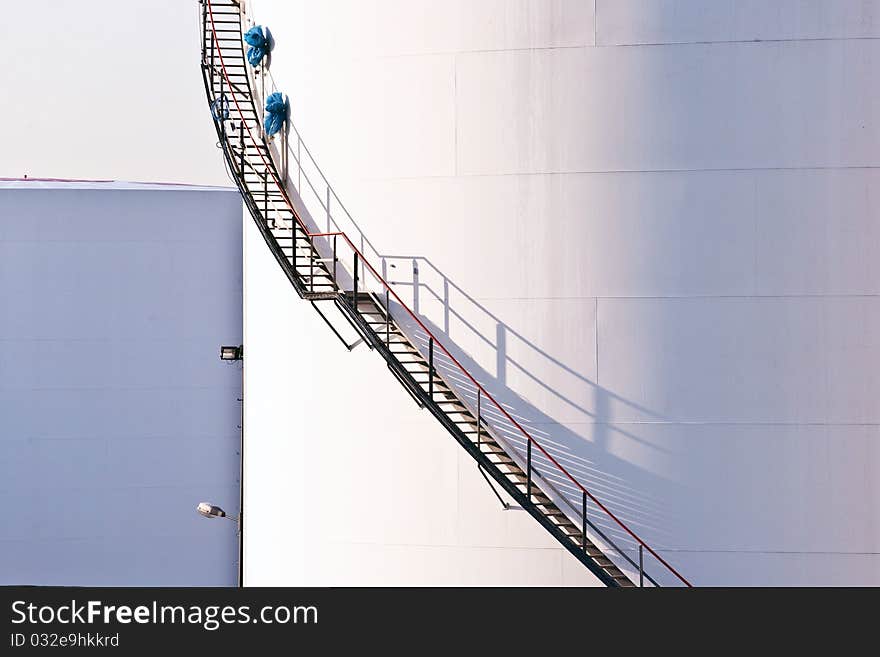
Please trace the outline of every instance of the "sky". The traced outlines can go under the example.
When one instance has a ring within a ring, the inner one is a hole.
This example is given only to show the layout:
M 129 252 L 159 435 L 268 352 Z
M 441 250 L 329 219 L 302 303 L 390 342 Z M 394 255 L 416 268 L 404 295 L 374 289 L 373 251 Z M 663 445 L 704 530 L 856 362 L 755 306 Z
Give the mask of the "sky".
M 192 183 L 215 185 L 231 185 L 225 172 L 207 106 L 199 66 L 199 34 L 197 0 L 28 0 L 4 3 L 4 17 L 0 25 L 0 55 L 6 63 L 0 70 L 0 177 L 55 177 Z

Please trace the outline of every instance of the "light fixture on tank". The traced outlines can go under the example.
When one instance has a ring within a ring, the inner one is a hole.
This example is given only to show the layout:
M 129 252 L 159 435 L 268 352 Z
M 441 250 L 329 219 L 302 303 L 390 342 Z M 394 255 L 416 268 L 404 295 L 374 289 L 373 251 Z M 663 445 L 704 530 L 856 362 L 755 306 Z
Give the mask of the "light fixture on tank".
M 240 346 L 221 346 L 220 353 L 220 359 L 226 361 L 239 361 L 243 359 L 243 346 L 239 345 Z
M 224 510 L 220 507 L 206 502 L 200 502 L 197 506 L 198 513 L 207 518 L 224 518 L 228 517 Z

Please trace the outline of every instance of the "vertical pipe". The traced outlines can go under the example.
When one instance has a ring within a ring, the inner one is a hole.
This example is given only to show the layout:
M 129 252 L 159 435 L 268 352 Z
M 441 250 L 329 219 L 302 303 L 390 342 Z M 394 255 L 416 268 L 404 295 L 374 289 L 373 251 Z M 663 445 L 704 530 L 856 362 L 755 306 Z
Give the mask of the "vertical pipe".
M 268 169 L 264 175 L 264 191 L 263 189 L 264 197 L 264 217 L 268 226 L 269 221 L 268 208 Z
M 245 435 L 244 421 L 245 409 L 244 405 L 245 367 L 244 358 L 242 349 L 242 372 L 241 383 L 242 387 L 241 404 L 240 451 L 240 497 L 238 526 L 239 540 L 239 565 L 238 584 L 239 588 L 243 588 L 244 584 L 244 494 L 245 458 L 244 445 Z
M 528 439 L 527 446 L 527 498 L 529 503 L 531 503 L 531 460 L 532 448 L 531 439 Z
M 227 129 L 226 122 L 227 118 L 225 114 L 224 104 L 223 100 L 224 96 L 224 77 L 222 73 L 218 73 L 220 93 L 217 97 L 219 100 L 218 107 L 220 112 L 223 142 L 224 149 L 226 146 Z M 213 58 L 214 45 L 215 41 L 212 37 L 212 60 Z M 230 151 L 230 158 L 232 157 L 232 153 Z M 214 70 L 212 64 L 212 71 Z M 232 166 L 234 170 L 234 163 Z
M 210 92 L 212 101 L 216 99 L 215 92 L 214 72 L 212 67 L 208 63 L 208 56 L 206 51 L 203 69 L 207 72 L 208 76 Z
M 584 553 L 586 553 L 587 537 L 587 495 L 585 490 L 582 494 L 582 548 Z
M 202 32 L 201 55 L 201 60 L 203 67 L 206 63 L 206 49 L 205 40 L 207 37 L 207 3 L 203 0 L 200 4 L 202 5 Z
M 477 392 L 477 418 L 476 416 L 477 424 L 477 442 L 478 450 L 482 449 L 481 448 L 481 391 L 478 387 Z
M 449 335 L 450 329 L 450 318 L 449 295 L 449 281 L 444 274 L 443 279 L 443 292 L 444 300 L 443 298 L 444 320 L 444 330 L 447 335 Z
M 434 371 L 434 367 L 433 363 L 434 359 L 434 342 L 433 338 L 429 338 L 429 372 L 428 370 L 429 377 L 429 395 L 433 403 L 433 391 Z
M 327 232 L 331 232 L 331 212 L 330 207 L 331 203 L 330 188 L 328 183 L 326 190 L 326 208 Z
M 240 122 L 240 171 L 243 184 L 245 180 L 244 160 L 245 156 L 244 147 L 244 123 L 243 118 Z
M 215 51 L 215 44 L 213 28 L 213 19 L 211 20 L 212 28 L 210 33 L 211 53 L 211 57 L 210 61 L 212 82 L 213 80 L 214 73 Z M 207 19 L 206 21 L 206 32 L 207 30 Z M 212 86 L 212 92 L 214 92 L 213 85 Z
M 309 254 L 309 263 L 310 291 L 314 292 L 314 263 L 316 254 L 315 250 L 311 250 Z
M 282 136 L 282 172 L 283 170 L 282 183 L 283 187 L 287 190 L 288 174 L 288 138 L 289 126 L 287 122 L 283 125 Z
M 354 264 L 353 285 L 352 307 L 357 311 L 358 278 L 358 254 L 355 250 L 354 257 Z
M 643 587 L 644 583 L 643 553 L 643 545 L 639 543 L 639 587 Z

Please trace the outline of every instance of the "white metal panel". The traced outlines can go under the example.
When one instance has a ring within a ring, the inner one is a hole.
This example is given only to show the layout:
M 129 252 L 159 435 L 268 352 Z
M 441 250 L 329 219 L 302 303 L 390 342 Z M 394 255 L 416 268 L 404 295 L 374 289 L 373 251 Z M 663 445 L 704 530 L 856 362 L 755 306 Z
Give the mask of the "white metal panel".
M 598 41 L 600 45 L 693 42 L 868 38 L 880 36 L 880 3 L 875 0 L 698 0 L 595 0 L 596 8 Z
M 875 110 L 880 94 L 875 86 L 863 84 L 880 65 L 880 44 L 876 39 L 787 43 L 687 45 L 671 47 L 591 48 L 463 54 L 457 61 L 456 94 L 459 173 L 480 174 L 626 170 L 669 170 L 858 166 L 876 165 L 880 139 Z

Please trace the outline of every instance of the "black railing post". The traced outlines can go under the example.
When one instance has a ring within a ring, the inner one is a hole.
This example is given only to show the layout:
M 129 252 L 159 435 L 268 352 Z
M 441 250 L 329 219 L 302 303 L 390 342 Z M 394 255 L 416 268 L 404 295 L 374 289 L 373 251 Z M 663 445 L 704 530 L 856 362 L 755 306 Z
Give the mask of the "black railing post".
M 531 460 L 532 462 L 532 443 L 531 439 L 528 439 L 527 444 L 527 498 L 529 503 L 531 503 L 531 493 L 532 479 L 531 475 L 532 467 Z
M 429 340 L 429 382 L 428 386 L 429 390 L 429 397 L 433 403 L 433 392 L 434 370 L 434 341 L 432 337 Z
M 390 297 L 389 290 L 386 286 L 385 296 L 386 324 L 386 346 L 390 347 Z
M 582 491 L 582 548 L 584 553 L 586 553 L 587 539 L 587 496 L 586 491 Z
M 639 543 L 639 587 L 644 587 L 644 579 L 643 556 L 643 545 Z
M 352 306 L 357 312 L 358 277 L 358 267 L 359 269 L 358 254 L 355 250 L 354 256 L 353 279 L 353 289 Z
M 337 276 L 337 237 L 335 234 L 333 237 L 333 280 L 335 285 L 338 291 Z

